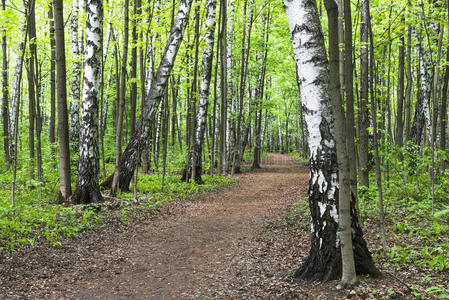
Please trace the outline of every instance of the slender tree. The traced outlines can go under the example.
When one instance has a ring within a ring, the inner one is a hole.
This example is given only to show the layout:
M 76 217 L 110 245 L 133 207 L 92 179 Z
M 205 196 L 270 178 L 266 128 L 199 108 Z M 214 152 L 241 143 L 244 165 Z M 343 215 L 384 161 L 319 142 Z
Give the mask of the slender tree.
M 212 70 L 214 38 L 216 23 L 216 10 L 217 0 L 208 0 L 206 6 L 206 19 L 205 23 L 206 27 L 205 38 L 205 46 L 202 60 L 201 81 L 199 93 L 199 101 L 196 119 L 196 126 L 192 149 L 189 154 L 187 167 L 183 176 L 183 180 L 193 179 L 197 182 L 202 182 L 201 178 L 202 170 L 202 161 L 201 157 L 202 153 L 206 124 L 206 119 L 209 102 L 209 92 Z
M 7 40 L 7 34 L 6 30 L 2 30 L 2 109 L 3 131 L 4 146 L 5 160 L 4 170 L 8 170 L 11 163 L 11 159 L 9 145 L 9 117 L 8 113 L 9 105 L 8 70 Z M 2 0 L 2 10 L 5 11 L 6 9 L 6 0 Z
M 405 62 L 404 64 L 405 50 L 405 42 L 404 37 L 401 37 L 399 49 L 399 62 L 398 68 L 399 72 L 399 76 L 398 80 L 399 80 L 397 103 L 396 129 L 395 139 L 397 147 L 403 147 L 403 131 L 404 127 L 403 120 L 404 86 L 405 73 L 404 70 Z
M 220 48 L 221 50 L 220 62 L 221 66 L 221 79 L 220 83 L 221 87 L 221 94 L 220 117 L 220 127 L 219 131 L 220 139 L 220 151 L 219 155 L 220 159 L 219 162 L 220 168 L 219 172 L 224 176 L 228 171 L 227 144 L 227 108 L 228 104 L 227 97 L 228 92 L 226 78 L 227 78 L 228 70 L 226 61 L 227 57 L 227 0 L 220 0 L 220 13 L 221 27 L 220 34 L 221 40 L 219 41 L 221 44 Z
M 129 0 L 125 0 L 124 5 L 124 30 L 123 47 L 121 67 L 120 86 L 120 92 L 118 102 L 116 124 L 116 136 L 115 141 L 116 145 L 115 154 L 115 168 L 113 180 L 111 190 L 112 195 L 116 195 L 118 191 L 118 184 L 120 175 L 120 171 L 119 166 L 122 148 L 122 136 L 123 116 L 125 107 L 126 85 L 126 80 L 128 49 L 129 15 Z
M 405 129 L 406 141 L 409 141 L 411 136 L 411 110 L 412 78 L 413 80 L 412 73 L 412 50 L 412 25 L 409 25 L 408 29 L 407 40 L 407 54 L 406 65 L 407 63 L 406 72 L 406 82 L 407 80 L 406 89 L 405 99 L 406 105 L 406 109 L 405 118 L 406 116 L 405 125 Z
M 347 150 L 349 161 L 350 173 L 351 189 L 355 196 L 357 193 L 357 177 L 356 160 L 357 158 L 355 144 L 355 125 L 354 102 L 353 79 L 353 69 L 352 50 L 353 46 L 352 41 L 352 28 L 351 5 L 351 0 L 344 0 L 344 14 L 345 36 L 345 52 L 344 73 L 346 100 L 346 138 Z
M 359 175 L 360 185 L 367 187 L 369 186 L 369 168 L 368 170 L 369 156 L 368 131 L 369 124 L 368 101 L 368 82 L 369 78 L 368 73 L 368 50 L 369 46 L 368 41 L 368 27 L 367 27 L 369 15 L 368 14 L 368 0 L 362 0 L 361 5 L 361 15 L 360 40 L 361 44 L 360 55 L 360 103 L 359 122 L 360 126 L 359 131 Z
M 10 107 L 9 112 L 9 135 L 8 137 L 10 149 L 9 150 L 9 155 L 13 160 L 15 156 L 15 146 L 16 146 L 14 138 L 18 129 L 17 127 L 19 110 L 20 86 L 22 75 L 24 57 L 27 39 L 27 28 L 26 21 L 28 17 L 28 3 L 24 0 L 23 0 L 22 5 L 22 10 L 24 14 L 20 19 L 19 31 L 20 33 L 19 40 L 21 41 L 19 46 L 19 50 L 16 59 L 16 63 L 14 73 L 12 91 Z
M 67 104 L 66 75 L 65 45 L 64 34 L 63 4 L 63 0 L 53 0 L 55 31 L 56 60 L 57 82 L 57 99 L 58 121 L 59 153 L 60 192 L 63 199 L 66 199 L 72 195 L 71 185 L 70 162 L 69 137 L 68 118 Z
M 246 34 L 247 35 L 243 34 L 242 41 L 242 60 L 240 84 L 240 92 L 238 109 L 238 113 L 236 133 L 236 146 L 234 151 L 233 162 L 233 173 L 240 173 L 241 171 L 240 167 L 242 158 L 243 158 L 241 129 L 242 125 L 244 100 L 245 99 L 246 81 L 248 73 L 249 58 L 251 45 L 251 35 L 253 20 L 254 0 L 250 0 L 249 7 L 249 11 L 247 19 L 246 28 Z
M 53 0 L 49 4 L 48 16 L 49 22 L 50 48 L 50 118 L 49 139 L 50 143 L 54 144 L 56 140 L 55 137 L 56 111 L 56 53 L 55 34 L 55 30 L 53 14 Z
M 71 88 L 71 95 L 72 97 L 70 111 L 70 140 L 72 144 L 72 148 L 75 152 L 79 150 L 80 131 L 80 118 L 79 113 L 80 109 L 81 89 L 81 51 L 79 35 L 79 0 L 72 0 L 72 7 L 71 28 L 72 32 L 71 41 L 73 57 Z
M 27 60 L 27 68 L 28 90 L 28 95 L 29 131 L 28 141 L 29 143 L 29 177 L 31 183 L 34 180 L 35 176 L 35 166 L 36 162 L 35 145 L 35 136 L 36 114 L 36 80 L 37 78 L 35 60 L 37 54 L 36 37 L 35 10 L 35 4 L 32 0 L 29 5 L 29 13 L 27 22 L 29 41 L 29 46 L 30 54 Z

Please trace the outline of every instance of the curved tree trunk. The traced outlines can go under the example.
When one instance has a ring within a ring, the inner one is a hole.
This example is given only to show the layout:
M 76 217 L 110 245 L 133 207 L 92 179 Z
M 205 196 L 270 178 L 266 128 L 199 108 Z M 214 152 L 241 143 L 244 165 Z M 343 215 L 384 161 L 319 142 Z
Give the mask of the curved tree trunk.
M 136 129 L 129 142 L 120 160 L 120 172 L 119 187 L 121 191 L 129 191 L 129 185 L 136 167 L 138 163 L 149 136 L 151 128 L 151 124 L 163 95 L 171 71 L 180 45 L 183 37 L 185 27 L 186 27 L 191 6 L 193 0 L 181 0 L 179 6 L 177 17 L 172 29 L 158 69 L 154 79 L 151 83 L 148 94 L 144 103 L 141 116 L 136 125 Z M 112 182 L 111 176 L 102 184 L 109 186 Z
M 103 5 L 102 0 L 88 0 L 86 4 L 87 15 L 86 28 L 86 40 L 83 89 L 81 122 L 80 141 L 80 156 L 79 160 L 77 184 L 76 189 L 72 197 L 73 203 L 95 203 L 103 200 L 98 182 L 99 168 L 98 122 L 98 114 L 100 90 L 101 78 L 102 45 L 103 41 L 102 31 L 103 17 Z
M 302 266 L 295 272 L 294 278 L 298 280 L 331 280 L 340 277 L 342 269 L 340 243 L 337 234 L 339 216 L 338 211 L 338 169 L 332 121 L 330 111 L 328 62 L 316 4 L 314 0 L 284 0 L 284 5 L 290 28 L 297 69 L 305 120 L 309 142 L 311 178 L 309 182 L 309 203 L 312 220 L 312 238 L 309 256 Z M 358 222 L 355 202 L 352 198 L 351 205 L 351 221 L 354 255 L 357 274 L 379 274 L 372 260 Z

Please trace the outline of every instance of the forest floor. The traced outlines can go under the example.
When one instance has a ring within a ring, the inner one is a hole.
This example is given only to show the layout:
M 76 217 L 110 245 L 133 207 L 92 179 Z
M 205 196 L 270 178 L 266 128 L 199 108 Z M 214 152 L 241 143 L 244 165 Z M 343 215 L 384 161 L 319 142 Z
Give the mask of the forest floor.
M 162 210 L 152 214 L 136 211 L 137 215 L 125 224 L 120 220 L 119 212 L 108 217 L 107 225 L 65 242 L 59 248 L 45 244 L 21 250 L 12 260 L 0 262 L 0 298 L 13 299 L 243 299 L 413 299 L 412 291 L 400 281 L 409 282 L 407 276 L 416 276 L 407 271 L 379 279 L 362 277 L 359 285 L 352 290 L 336 291 L 336 282 L 306 284 L 289 281 L 289 275 L 307 258 L 310 242 L 309 217 L 300 216 L 292 204 L 306 199 L 309 175 L 307 167 L 286 156 L 275 154 L 269 157 L 261 169 L 233 176 L 238 182 L 220 190 L 195 196 L 193 201 L 166 204 Z M 367 233 L 368 240 L 377 233 L 373 230 Z

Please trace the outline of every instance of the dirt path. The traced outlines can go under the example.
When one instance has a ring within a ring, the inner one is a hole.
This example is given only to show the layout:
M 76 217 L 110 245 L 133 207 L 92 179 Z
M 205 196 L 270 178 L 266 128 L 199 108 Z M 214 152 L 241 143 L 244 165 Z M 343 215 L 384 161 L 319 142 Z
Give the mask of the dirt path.
M 0 293 L 5 292 L 6 298 L 87 299 L 146 299 L 233 298 L 243 296 L 251 298 L 269 298 L 276 295 L 282 298 L 286 295 L 278 292 L 279 283 L 290 270 L 285 270 L 285 263 L 273 261 L 275 254 L 266 245 L 270 235 L 282 235 L 273 231 L 267 235 L 265 223 L 285 210 L 307 189 L 308 170 L 283 155 L 272 155 L 261 170 L 235 176 L 239 182 L 224 190 L 201 195 L 197 201 L 174 205 L 168 212 L 136 222 L 130 226 L 111 225 L 105 232 L 96 232 L 82 237 L 59 248 L 41 247 L 27 251 L 12 262 L 4 264 L 1 280 Z M 272 285 L 276 285 L 271 294 L 265 290 L 261 290 L 261 279 L 269 280 Z M 298 258 L 289 257 L 284 254 L 281 260 Z M 308 246 L 308 238 L 306 234 L 304 248 Z M 299 265 L 297 260 L 289 265 Z

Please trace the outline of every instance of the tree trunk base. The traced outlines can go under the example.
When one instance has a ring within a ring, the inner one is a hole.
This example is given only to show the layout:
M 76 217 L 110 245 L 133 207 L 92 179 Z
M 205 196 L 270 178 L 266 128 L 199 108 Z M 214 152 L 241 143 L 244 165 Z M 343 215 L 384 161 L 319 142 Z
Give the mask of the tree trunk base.
M 192 179 L 192 169 L 188 167 L 187 167 L 183 170 L 182 174 L 181 181 L 186 182 L 187 182 Z M 204 182 L 202 179 L 201 172 L 202 174 L 202 169 L 200 166 L 196 166 L 196 172 L 194 181 L 198 184 L 203 184 Z
M 259 163 L 258 162 L 256 163 L 253 162 L 252 167 L 250 168 L 255 169 L 260 169 L 261 167 Z
M 98 203 L 103 201 L 104 200 L 99 188 L 98 185 L 92 184 L 93 183 L 89 183 L 82 186 L 78 186 L 75 192 L 72 196 L 71 199 L 73 204 L 83 204 Z
M 341 277 L 342 269 L 341 250 L 333 247 L 327 251 L 323 251 L 323 248 L 319 248 L 317 243 L 311 247 L 309 256 L 303 265 L 293 273 L 292 279 L 296 281 L 302 281 L 307 282 L 336 280 Z M 360 229 L 358 229 L 356 234 L 353 238 L 353 243 L 355 266 L 357 275 L 370 275 L 374 277 L 378 277 L 382 274 L 375 266 Z

